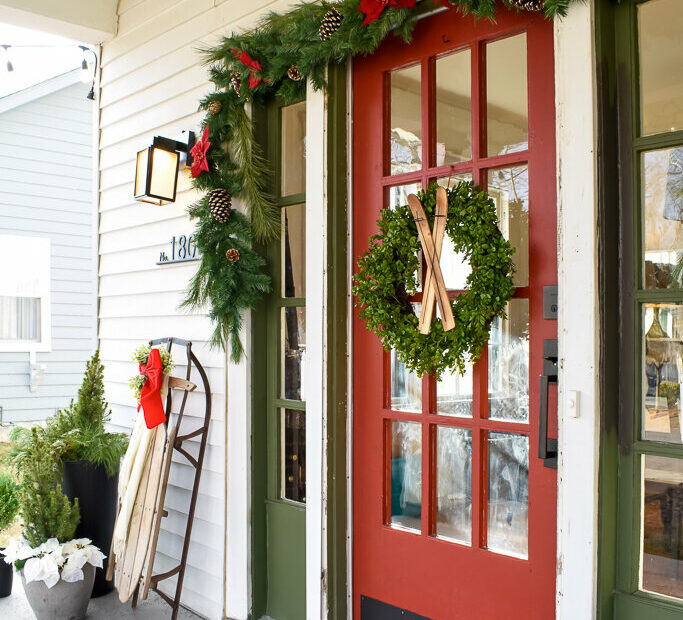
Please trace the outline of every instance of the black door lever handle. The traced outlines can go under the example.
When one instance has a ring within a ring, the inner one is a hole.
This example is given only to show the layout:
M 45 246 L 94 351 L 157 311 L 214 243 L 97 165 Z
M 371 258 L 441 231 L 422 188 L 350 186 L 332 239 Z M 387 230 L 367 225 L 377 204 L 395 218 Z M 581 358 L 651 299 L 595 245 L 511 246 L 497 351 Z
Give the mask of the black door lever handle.
M 558 444 L 557 440 L 548 438 L 548 415 L 549 387 L 551 383 L 558 384 L 557 363 L 557 340 L 544 340 L 544 373 L 540 377 L 539 438 L 539 448 L 538 457 L 544 460 L 544 466 L 557 469 L 558 453 Z

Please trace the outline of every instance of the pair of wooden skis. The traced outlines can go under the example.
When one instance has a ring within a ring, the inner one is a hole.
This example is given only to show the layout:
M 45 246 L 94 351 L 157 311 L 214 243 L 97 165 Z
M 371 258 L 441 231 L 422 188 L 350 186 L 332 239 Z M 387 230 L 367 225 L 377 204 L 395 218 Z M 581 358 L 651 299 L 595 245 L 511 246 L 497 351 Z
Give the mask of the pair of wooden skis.
M 436 194 L 436 206 L 433 231 L 431 231 L 422 205 L 416 195 L 412 194 L 408 196 L 408 204 L 414 219 L 426 261 L 427 269 L 423 293 L 422 307 L 419 319 L 419 330 L 423 335 L 430 332 L 435 300 L 438 306 L 442 321 L 444 331 L 449 331 L 455 327 L 454 319 L 440 264 L 440 259 L 446 227 L 448 206 L 447 191 L 442 187 L 438 187 Z

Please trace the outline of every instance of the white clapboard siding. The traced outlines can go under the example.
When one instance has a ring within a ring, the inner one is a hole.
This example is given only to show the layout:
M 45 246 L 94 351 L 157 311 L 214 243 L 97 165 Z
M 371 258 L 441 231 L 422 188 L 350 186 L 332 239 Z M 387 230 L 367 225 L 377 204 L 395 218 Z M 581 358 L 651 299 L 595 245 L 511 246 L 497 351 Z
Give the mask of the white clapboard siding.
M 209 374 L 213 398 L 213 416 L 198 504 L 181 602 L 207 618 L 223 618 L 225 594 L 225 402 L 226 354 L 207 345 L 213 328 L 206 316 L 177 309 L 197 263 L 156 266 L 160 252 L 169 250 L 171 237 L 191 233 L 194 227 L 186 215 L 187 207 L 196 199 L 187 170 L 179 175 L 177 203 L 160 207 L 137 203 L 132 199 L 136 152 L 149 145 L 155 135 L 172 137 L 184 130 L 198 131 L 202 117 L 197 104 L 212 88 L 199 49 L 217 42 L 222 34 L 255 26 L 268 10 L 285 10 L 292 1 L 242 0 L 120 0 L 117 36 L 102 46 L 100 113 L 99 341 L 106 367 L 107 396 L 112 406 L 114 428 L 129 429 L 136 415 L 127 380 L 136 370 L 130 360 L 132 350 L 146 339 L 172 335 L 193 340 L 196 354 Z M 164 520 L 156 561 L 160 571 L 172 568 L 179 557 L 193 471 L 181 455 L 175 455 L 166 504 L 170 516 Z M 202 404 L 203 394 L 192 394 L 188 400 L 188 424 L 197 423 L 193 415 Z M 174 579 L 161 587 L 171 594 Z M 242 473 L 248 463 L 233 464 Z M 196 454 L 197 442 L 191 442 L 190 451 Z M 184 364 L 178 349 L 177 364 Z M 183 377 L 184 367 L 174 373 Z
M 0 352 L 0 402 L 4 422 L 43 420 L 68 403 L 76 395 L 86 363 L 96 347 L 96 315 L 97 311 L 93 180 L 94 175 L 93 120 L 98 104 L 86 98 L 90 86 L 78 82 L 78 71 L 73 71 L 0 99 L 0 234 L 49 238 L 51 247 L 51 351 L 36 353 L 37 363 L 47 366 L 36 392 L 29 390 L 29 353 Z

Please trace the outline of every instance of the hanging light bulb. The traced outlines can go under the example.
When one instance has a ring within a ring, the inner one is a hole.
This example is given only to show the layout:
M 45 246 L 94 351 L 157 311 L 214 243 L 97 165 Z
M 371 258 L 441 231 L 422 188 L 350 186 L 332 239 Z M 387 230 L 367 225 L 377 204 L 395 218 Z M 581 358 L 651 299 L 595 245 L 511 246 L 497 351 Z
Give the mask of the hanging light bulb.
M 80 45 L 78 46 L 82 51 L 83 55 L 82 59 L 80 75 L 79 76 L 82 83 L 88 84 L 91 80 L 91 73 L 88 62 L 86 58 L 86 53 L 91 50 L 84 46 Z
M 13 65 L 10 60 L 8 51 L 10 47 L 10 45 L 3 45 L 1 46 L 4 50 L 4 57 L 6 61 L 6 69 L 8 73 L 14 71 L 14 69 Z

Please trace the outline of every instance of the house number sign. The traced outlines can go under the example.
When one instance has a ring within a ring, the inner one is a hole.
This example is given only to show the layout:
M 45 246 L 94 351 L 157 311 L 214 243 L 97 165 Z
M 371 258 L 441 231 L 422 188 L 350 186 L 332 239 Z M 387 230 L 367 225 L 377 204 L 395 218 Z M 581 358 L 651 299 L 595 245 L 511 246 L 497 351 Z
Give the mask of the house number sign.
M 165 265 L 175 263 L 195 261 L 200 259 L 200 255 L 197 251 L 194 234 L 187 235 L 173 236 L 170 242 L 170 246 L 169 250 L 160 252 L 159 259 L 156 263 L 158 265 Z

